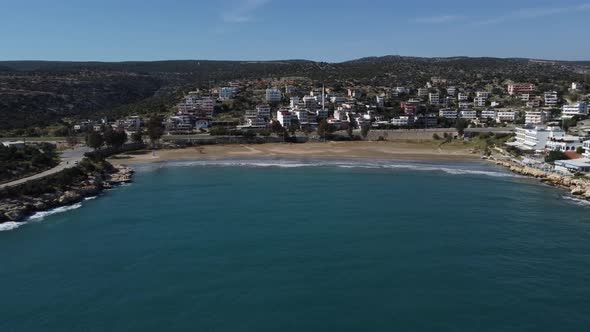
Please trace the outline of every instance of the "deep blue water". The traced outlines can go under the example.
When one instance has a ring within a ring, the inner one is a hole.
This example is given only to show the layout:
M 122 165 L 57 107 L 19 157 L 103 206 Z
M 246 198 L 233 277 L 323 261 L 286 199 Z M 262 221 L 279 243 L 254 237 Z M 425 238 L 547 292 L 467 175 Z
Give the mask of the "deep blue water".
M 78 208 L 37 219 L 15 229 L 0 232 L 0 331 L 489 331 L 588 331 L 590 327 L 590 208 L 564 198 L 564 192 L 507 173 L 492 166 L 480 164 L 434 165 L 399 163 L 393 166 L 347 165 L 306 166 L 296 162 L 273 168 L 260 161 L 256 166 L 179 164 L 141 167 L 132 185 L 114 189 Z

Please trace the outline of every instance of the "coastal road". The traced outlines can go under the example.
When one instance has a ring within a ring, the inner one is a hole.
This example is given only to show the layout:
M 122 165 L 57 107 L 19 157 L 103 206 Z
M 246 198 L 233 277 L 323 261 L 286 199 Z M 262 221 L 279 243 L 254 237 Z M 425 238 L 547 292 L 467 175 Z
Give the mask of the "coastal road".
M 84 157 L 84 153 L 91 151 L 89 147 L 84 146 L 82 147 L 78 147 L 71 149 L 62 152 L 60 156 L 61 160 L 60 164 L 55 167 L 40 173 L 35 174 L 30 176 L 6 183 L 0 185 L 0 189 L 14 186 L 22 184 L 32 180 L 38 179 L 57 173 L 67 168 L 75 167 L 77 163 L 81 161 Z

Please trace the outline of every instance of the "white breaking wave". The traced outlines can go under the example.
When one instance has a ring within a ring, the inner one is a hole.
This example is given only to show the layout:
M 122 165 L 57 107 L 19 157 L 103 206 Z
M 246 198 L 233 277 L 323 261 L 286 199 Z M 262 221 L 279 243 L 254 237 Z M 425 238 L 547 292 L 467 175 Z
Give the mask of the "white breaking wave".
M 0 232 L 3 231 L 8 231 L 13 230 L 21 226 L 26 224 L 26 222 L 3 222 L 5 223 L 0 223 Z
M 206 166 L 229 167 L 281 168 L 323 167 L 334 167 L 352 169 L 400 169 L 429 172 L 443 172 L 452 175 L 478 175 L 496 177 L 520 177 L 507 171 L 498 171 L 477 169 L 477 168 L 472 169 L 448 164 L 394 163 L 387 161 L 366 162 L 360 161 L 322 161 L 312 160 L 308 161 L 294 160 L 202 160 L 198 161 L 184 161 L 168 162 L 156 165 L 139 166 L 142 170 L 154 170 L 169 167 L 183 167 Z
M 93 200 L 97 198 L 99 196 L 93 196 L 91 197 L 87 197 L 83 200 L 86 201 Z
M 34 214 L 27 219 L 27 221 L 38 221 L 42 220 L 46 217 L 52 215 L 80 208 L 82 205 L 81 203 L 77 203 L 69 206 L 64 206 L 60 207 L 47 211 L 38 212 Z
M 576 198 L 571 196 L 569 196 L 565 195 L 567 196 L 562 196 L 563 199 L 569 201 L 574 204 L 581 206 L 583 206 L 590 207 L 590 201 L 585 200 Z

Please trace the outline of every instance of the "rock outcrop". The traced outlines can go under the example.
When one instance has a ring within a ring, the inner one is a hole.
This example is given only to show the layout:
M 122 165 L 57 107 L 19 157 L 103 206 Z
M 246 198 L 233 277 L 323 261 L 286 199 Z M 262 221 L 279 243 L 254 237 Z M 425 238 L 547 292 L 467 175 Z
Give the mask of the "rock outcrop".
M 495 161 L 496 164 L 507 168 L 512 172 L 526 176 L 534 177 L 539 179 L 543 182 L 550 185 L 562 187 L 570 191 L 570 194 L 581 198 L 590 199 L 590 179 L 576 178 L 561 175 L 525 166 L 520 165 L 510 161 Z
M 74 204 L 82 200 L 87 197 L 95 196 L 105 189 L 124 183 L 131 182 L 134 171 L 127 167 L 116 165 L 111 173 L 107 174 L 93 173 L 87 175 L 86 179 L 64 190 L 56 188 L 51 192 L 36 196 L 23 195 L 18 197 L 12 197 L 0 199 L 0 223 L 10 221 L 19 221 L 36 212 L 47 210 L 61 206 Z

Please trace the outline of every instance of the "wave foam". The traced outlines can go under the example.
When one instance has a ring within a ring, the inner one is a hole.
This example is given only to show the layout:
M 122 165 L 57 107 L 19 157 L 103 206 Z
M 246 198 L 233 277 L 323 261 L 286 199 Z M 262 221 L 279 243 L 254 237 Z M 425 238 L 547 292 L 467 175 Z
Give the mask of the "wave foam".
M 410 163 L 394 163 L 387 161 L 364 162 L 344 161 L 327 161 L 275 160 L 202 160 L 198 161 L 178 161 L 141 167 L 139 169 L 150 170 L 154 170 L 169 167 L 191 167 L 198 166 L 237 167 L 272 168 L 291 168 L 314 167 L 334 167 L 350 169 L 402 169 L 415 171 L 434 172 L 443 172 L 450 175 L 476 175 L 496 177 L 518 177 L 514 174 L 506 171 L 497 171 L 463 167 L 454 165 L 444 164 Z
M 562 196 L 563 199 L 568 201 L 574 204 L 581 206 L 590 207 L 590 201 L 585 200 L 565 195 L 567 196 Z
M 42 220 L 46 217 L 52 215 L 80 208 L 82 205 L 81 203 L 77 203 L 72 205 L 60 207 L 47 211 L 38 212 L 34 214 L 28 218 L 28 221 L 37 221 Z
M 3 222 L 5 223 L 0 223 L 0 232 L 3 231 L 8 231 L 13 230 L 22 226 L 26 224 L 26 222 Z

